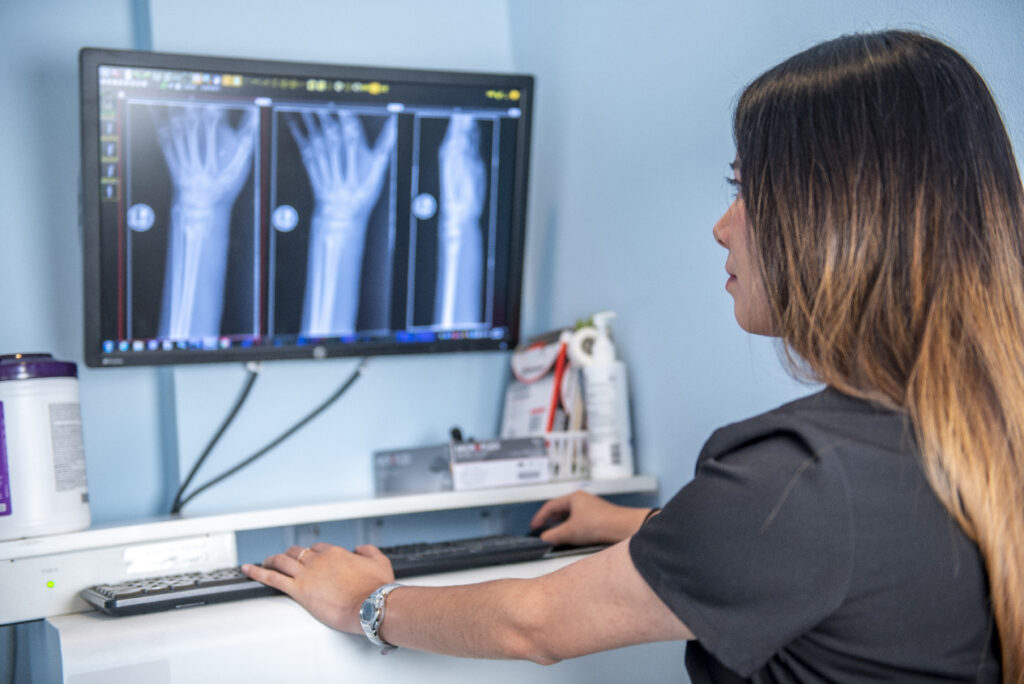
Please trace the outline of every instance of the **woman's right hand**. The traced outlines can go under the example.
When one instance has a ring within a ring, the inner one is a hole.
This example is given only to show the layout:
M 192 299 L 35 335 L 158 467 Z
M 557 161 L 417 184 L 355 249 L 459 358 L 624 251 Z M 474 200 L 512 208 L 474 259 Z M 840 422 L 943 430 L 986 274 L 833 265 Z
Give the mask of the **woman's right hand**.
M 536 529 L 549 525 L 553 525 L 541 534 L 542 539 L 556 546 L 563 545 L 579 546 L 598 543 L 616 543 L 629 537 L 639 529 L 650 509 L 620 506 L 583 491 L 578 490 L 568 495 L 553 499 L 544 503 L 531 520 L 530 527 Z

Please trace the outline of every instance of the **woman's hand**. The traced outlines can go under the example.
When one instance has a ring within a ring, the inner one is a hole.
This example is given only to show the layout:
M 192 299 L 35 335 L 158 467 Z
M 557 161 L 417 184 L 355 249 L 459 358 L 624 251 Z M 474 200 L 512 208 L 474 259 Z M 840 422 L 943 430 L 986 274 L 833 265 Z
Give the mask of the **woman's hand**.
M 267 557 L 262 567 L 249 564 L 242 565 L 242 571 L 251 578 L 278 589 L 292 597 L 318 620 L 328 626 L 346 632 L 363 634 L 358 615 L 363 601 L 380 586 L 394 581 L 394 576 L 389 559 L 376 546 L 364 545 L 356 548 L 354 552 L 326 543 L 318 542 L 307 548 L 295 546 L 283 553 Z
M 571 494 L 547 501 L 537 512 L 529 525 L 535 529 L 557 521 L 561 522 L 540 534 L 543 540 L 556 545 L 584 545 L 598 543 L 616 543 L 629 537 L 639 529 L 649 509 L 620 506 L 583 491 L 576 491 Z

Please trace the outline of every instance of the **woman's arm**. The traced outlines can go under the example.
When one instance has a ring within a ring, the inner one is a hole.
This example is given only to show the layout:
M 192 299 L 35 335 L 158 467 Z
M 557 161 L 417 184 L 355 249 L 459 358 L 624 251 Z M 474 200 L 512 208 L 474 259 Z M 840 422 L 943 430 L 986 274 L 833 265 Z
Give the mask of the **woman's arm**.
M 527 659 L 544 665 L 599 651 L 648 642 L 693 639 L 692 633 L 662 602 L 634 568 L 626 541 L 549 574 L 529 580 L 503 580 L 456 587 L 401 587 L 390 595 L 381 633 L 385 641 L 415 649 L 466 657 Z
M 389 595 L 380 634 L 388 644 L 463 657 L 528 659 L 540 663 L 553 663 L 563 659 L 633 644 L 694 638 L 691 632 L 657 597 L 634 567 L 625 541 L 540 578 L 524 580 L 502 580 L 454 587 L 399 587 Z M 250 577 L 286 592 L 328 626 L 361 635 L 358 613 L 362 601 L 378 587 L 394 580 L 388 560 L 376 547 L 362 546 L 354 553 L 320 542 L 298 560 L 299 548 L 268 558 L 263 567 L 242 566 Z

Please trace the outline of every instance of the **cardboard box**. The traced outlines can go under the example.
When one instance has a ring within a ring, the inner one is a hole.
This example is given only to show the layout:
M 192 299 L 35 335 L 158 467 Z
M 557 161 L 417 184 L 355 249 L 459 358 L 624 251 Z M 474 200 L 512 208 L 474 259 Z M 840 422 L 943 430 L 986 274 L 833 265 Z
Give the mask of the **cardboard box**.
M 549 482 L 551 478 L 550 467 L 544 440 L 541 436 L 472 442 L 452 443 L 451 448 L 451 467 L 454 490 L 467 490 Z
M 449 443 L 438 445 L 406 449 L 376 451 L 373 457 L 375 485 L 375 491 L 378 496 L 427 493 L 449 491 L 453 488 L 450 464 L 451 456 Z

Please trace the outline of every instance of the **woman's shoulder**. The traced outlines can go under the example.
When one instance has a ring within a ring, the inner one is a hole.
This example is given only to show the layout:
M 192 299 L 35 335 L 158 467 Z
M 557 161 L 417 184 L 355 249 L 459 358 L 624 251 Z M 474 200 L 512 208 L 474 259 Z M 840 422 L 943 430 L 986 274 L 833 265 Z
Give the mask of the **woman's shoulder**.
M 916 452 L 916 443 L 912 426 L 906 414 L 867 400 L 848 395 L 831 388 L 826 388 L 750 418 L 727 425 L 715 431 L 709 439 L 701 455 L 701 461 L 717 457 L 754 445 L 759 442 L 785 440 L 814 458 L 853 450 L 858 453 L 907 454 Z

